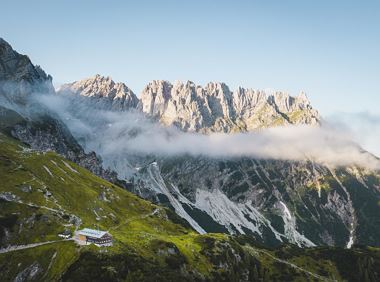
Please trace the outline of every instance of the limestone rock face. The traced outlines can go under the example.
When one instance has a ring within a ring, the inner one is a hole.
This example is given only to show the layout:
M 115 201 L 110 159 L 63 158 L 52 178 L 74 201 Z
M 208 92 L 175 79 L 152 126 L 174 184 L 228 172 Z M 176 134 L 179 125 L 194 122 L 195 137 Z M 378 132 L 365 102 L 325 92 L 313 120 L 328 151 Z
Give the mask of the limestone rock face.
M 210 82 L 204 88 L 189 81 L 185 83 L 177 82 L 173 85 L 167 81 L 156 80 L 149 83 L 142 92 L 138 108 L 149 116 L 156 118 L 165 125 L 174 125 L 185 131 L 194 131 L 206 133 L 215 132 L 228 132 L 247 131 L 268 127 L 292 124 L 304 124 L 315 125 L 320 123 L 320 117 L 317 111 L 311 107 L 309 100 L 303 92 L 298 96 L 293 97 L 286 93 L 280 92 L 269 94 L 263 91 L 250 89 L 240 88 L 233 92 L 223 83 Z
M 137 107 L 138 99 L 134 93 L 123 83 L 116 83 L 109 77 L 104 77 L 97 74 L 96 76 L 69 84 L 62 85 L 58 91 L 61 94 L 76 94 L 82 97 L 86 97 L 91 99 L 91 105 L 98 108 L 103 109 L 121 111 Z
M 143 90 L 139 98 L 123 83 L 116 83 L 109 77 L 97 75 L 91 78 L 64 85 L 58 90 L 58 94 L 76 94 L 81 98 L 77 101 L 90 102 L 90 106 L 108 110 L 123 111 L 135 109 L 167 126 L 173 125 L 184 131 L 188 131 L 204 133 L 221 132 L 227 133 L 248 131 L 270 127 L 293 124 L 303 124 L 316 125 L 320 123 L 320 117 L 317 111 L 312 108 L 304 92 L 295 97 L 283 92 L 267 93 L 261 90 L 248 89 L 239 87 L 236 91 L 232 92 L 226 84 L 212 81 L 203 87 L 189 81 L 185 83 L 177 81 L 173 84 L 164 80 L 152 80 Z
M 52 77 L 48 75 L 38 66 L 33 65 L 28 56 L 19 54 L 4 40 L 0 37 L 0 92 L 1 96 L 13 101 L 22 102 L 32 93 L 38 92 L 45 93 L 55 92 L 52 83 Z

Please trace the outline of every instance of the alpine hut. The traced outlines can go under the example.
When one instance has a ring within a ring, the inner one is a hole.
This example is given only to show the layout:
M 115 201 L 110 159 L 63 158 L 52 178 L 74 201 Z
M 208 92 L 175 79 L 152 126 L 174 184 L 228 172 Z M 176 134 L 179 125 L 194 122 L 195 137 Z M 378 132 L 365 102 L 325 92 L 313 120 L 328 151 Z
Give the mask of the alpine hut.
M 97 246 L 112 246 L 113 239 L 111 234 L 106 231 L 97 230 L 86 228 L 83 229 L 76 232 L 76 240 L 78 243 L 83 245 L 94 244 Z

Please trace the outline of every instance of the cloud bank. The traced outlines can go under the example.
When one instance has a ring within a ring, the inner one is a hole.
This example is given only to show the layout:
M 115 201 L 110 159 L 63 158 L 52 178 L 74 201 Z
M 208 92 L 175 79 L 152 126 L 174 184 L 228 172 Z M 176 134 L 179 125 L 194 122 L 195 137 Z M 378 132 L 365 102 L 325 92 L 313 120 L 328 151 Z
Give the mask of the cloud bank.
M 132 154 L 161 156 L 168 157 L 181 155 L 204 156 L 219 158 L 251 157 L 259 159 L 298 160 L 310 159 L 318 163 L 333 166 L 339 166 L 356 165 L 372 169 L 380 169 L 380 161 L 369 153 L 365 151 L 355 142 L 351 131 L 337 122 L 331 126 L 314 127 L 304 126 L 292 126 L 267 129 L 257 132 L 230 134 L 221 133 L 206 135 L 195 133 L 185 133 L 173 128 L 163 127 L 156 122 L 147 118 L 138 112 L 114 112 L 95 109 L 83 99 L 74 96 L 68 97 L 53 95 L 39 95 L 38 100 L 59 115 L 86 150 L 96 151 L 108 163 L 117 158 L 119 159 Z

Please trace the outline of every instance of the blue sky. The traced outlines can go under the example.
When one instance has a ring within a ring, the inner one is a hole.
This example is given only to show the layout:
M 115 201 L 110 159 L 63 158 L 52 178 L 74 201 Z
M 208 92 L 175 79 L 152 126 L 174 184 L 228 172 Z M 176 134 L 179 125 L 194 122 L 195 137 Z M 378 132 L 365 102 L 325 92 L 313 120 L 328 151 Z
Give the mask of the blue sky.
M 37 0 L 33 1 L 1 0 L 0 35 L 21 53 L 28 54 L 34 63 L 41 65 L 53 77 L 56 84 L 78 80 L 98 73 L 111 76 L 114 80 L 124 82 L 138 94 L 149 81 L 154 79 L 179 80 L 191 80 L 199 84 L 204 84 L 209 81 L 224 81 L 233 90 L 239 85 L 253 88 L 283 90 L 295 95 L 301 90 L 306 91 L 313 105 L 325 115 L 340 112 L 366 112 L 377 113 L 380 101 L 380 1 L 313 1 L 309 0 L 249 1 L 198 0 L 186 1 L 146 1 L 101 1 L 97 0 L 81 1 L 45 1 Z

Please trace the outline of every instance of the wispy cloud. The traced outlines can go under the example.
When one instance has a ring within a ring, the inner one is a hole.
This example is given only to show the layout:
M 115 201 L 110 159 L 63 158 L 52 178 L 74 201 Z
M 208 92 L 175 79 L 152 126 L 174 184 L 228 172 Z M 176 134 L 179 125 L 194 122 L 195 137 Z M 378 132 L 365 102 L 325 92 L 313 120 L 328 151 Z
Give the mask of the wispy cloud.
M 350 135 L 351 139 L 361 145 L 364 149 L 369 151 L 377 156 L 380 156 L 380 115 L 378 115 L 368 112 L 347 113 L 341 112 L 328 116 L 327 120 L 331 125 L 335 127 L 340 128 Z

